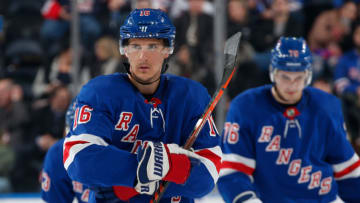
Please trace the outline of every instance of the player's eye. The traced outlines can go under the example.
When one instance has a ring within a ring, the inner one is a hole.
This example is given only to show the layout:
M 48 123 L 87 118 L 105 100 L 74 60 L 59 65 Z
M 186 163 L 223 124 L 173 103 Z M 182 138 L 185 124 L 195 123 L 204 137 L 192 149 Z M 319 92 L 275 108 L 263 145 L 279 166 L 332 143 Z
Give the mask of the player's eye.
M 281 79 L 285 81 L 290 81 L 291 80 L 288 76 L 284 75 L 281 75 Z
M 129 47 L 130 49 L 135 51 L 136 50 L 137 51 L 141 50 L 141 46 L 136 44 L 130 44 Z
M 300 76 L 295 79 L 296 82 L 300 82 L 300 81 L 304 80 L 304 76 Z
M 151 44 L 148 46 L 148 50 L 153 51 L 157 50 L 159 46 L 158 44 Z

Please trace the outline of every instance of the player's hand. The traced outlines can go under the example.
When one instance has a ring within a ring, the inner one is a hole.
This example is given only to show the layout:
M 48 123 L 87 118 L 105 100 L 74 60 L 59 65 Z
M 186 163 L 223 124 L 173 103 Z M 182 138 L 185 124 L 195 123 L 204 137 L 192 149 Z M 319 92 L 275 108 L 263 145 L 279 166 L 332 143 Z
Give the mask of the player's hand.
M 156 142 L 156 143 L 149 141 L 147 145 L 143 148 L 139 148 L 137 155 L 138 159 L 137 178 L 139 183 L 144 184 L 154 181 L 158 180 L 162 180 L 174 182 L 178 184 L 183 184 L 187 179 L 189 175 L 191 166 L 190 160 L 186 154 L 193 153 L 180 147 L 176 144 L 164 144 L 161 142 Z
M 159 181 L 153 181 L 155 182 L 151 182 L 146 184 L 142 184 L 138 182 L 135 187 L 135 189 L 138 193 L 142 194 L 153 195 L 156 190 L 158 189 L 159 185 Z

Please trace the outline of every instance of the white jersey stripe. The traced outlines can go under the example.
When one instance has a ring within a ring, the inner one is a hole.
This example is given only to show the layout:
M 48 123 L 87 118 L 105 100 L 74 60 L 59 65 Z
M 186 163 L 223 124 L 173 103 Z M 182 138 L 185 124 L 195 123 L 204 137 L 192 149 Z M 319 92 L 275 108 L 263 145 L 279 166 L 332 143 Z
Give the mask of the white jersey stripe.
M 222 161 L 225 161 L 239 163 L 243 164 L 249 167 L 250 168 L 255 169 L 256 163 L 257 162 L 253 159 L 248 158 L 237 154 L 223 154 L 223 158 Z
M 335 173 L 342 171 L 358 161 L 359 159 L 358 155 L 355 152 L 354 154 L 351 159 L 350 159 L 347 161 L 343 162 L 339 164 L 336 164 L 332 165 L 333 169 Z
M 63 146 L 63 150 L 65 150 L 66 143 L 77 141 L 84 141 L 89 143 L 79 144 L 72 145 L 71 148 L 67 150 L 69 150 L 69 155 L 66 159 L 64 163 L 64 166 L 66 170 L 67 170 L 70 165 L 73 161 L 77 153 L 89 146 L 95 144 L 103 146 L 108 146 L 108 144 L 101 138 L 97 136 L 89 134 L 83 134 L 79 135 L 74 135 L 70 137 L 65 138 L 64 144 Z
M 233 169 L 227 168 L 222 168 L 220 171 L 220 177 L 228 175 L 234 173 L 238 172 L 238 171 Z
M 205 166 L 212 177 L 214 181 L 215 185 L 219 177 L 219 174 L 217 170 L 216 163 L 209 159 L 199 155 L 195 153 L 184 149 L 180 151 L 172 151 L 172 149 L 170 146 L 169 149 L 170 153 L 181 153 L 185 154 L 189 157 L 192 157 L 197 159 L 201 161 Z M 198 152 L 204 150 L 209 150 L 221 159 L 221 156 L 222 152 L 220 147 L 219 146 L 215 146 L 217 147 L 201 149 L 194 152 Z
M 341 177 L 337 178 L 334 179 L 336 180 L 341 180 L 351 178 L 355 178 L 360 177 L 360 167 L 357 167 L 356 169 L 349 173 Z

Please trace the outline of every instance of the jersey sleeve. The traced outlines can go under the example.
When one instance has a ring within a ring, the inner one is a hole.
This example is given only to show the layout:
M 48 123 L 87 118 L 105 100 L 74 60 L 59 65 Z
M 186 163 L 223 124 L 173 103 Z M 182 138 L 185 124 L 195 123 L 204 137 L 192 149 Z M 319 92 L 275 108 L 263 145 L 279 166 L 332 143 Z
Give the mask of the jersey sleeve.
M 331 126 L 330 130 L 331 130 L 328 134 L 328 151 L 326 159 L 332 166 L 334 173 L 334 177 L 338 184 L 339 188 L 339 194 L 341 198 L 347 202 L 358 202 L 360 199 L 360 193 L 355 191 L 360 188 L 360 163 L 359 156 L 355 152 L 352 146 L 346 137 L 346 134 L 344 120 L 341 111 L 341 107 L 339 102 L 332 105 L 339 113 L 335 114 L 331 114 L 330 118 Z
M 324 118 L 328 118 L 329 126 L 327 133 L 326 131 L 327 137 L 327 144 L 326 142 L 327 150 L 326 159 L 332 166 L 334 173 L 334 178 L 337 182 L 339 187 L 339 194 L 341 198 L 347 202 L 357 202 L 360 198 L 360 193 L 354 191 L 354 188 L 360 188 L 360 161 L 358 156 L 355 152 L 349 141 L 347 140 L 346 135 L 345 125 L 343 117 L 342 112 L 340 101 L 336 99 L 331 103 L 331 109 L 328 113 Z
M 212 190 L 217 182 L 219 175 L 222 153 L 220 146 L 220 137 L 213 119 L 211 115 L 200 132 L 195 142 L 192 147 L 192 151 L 196 154 L 197 160 L 191 160 L 192 164 L 190 175 L 185 184 L 181 185 L 171 183 L 165 195 L 166 196 L 185 196 L 191 198 L 198 198 L 204 196 Z M 186 140 L 194 128 L 206 107 L 210 99 L 210 98 L 205 88 L 201 88 L 197 93 L 193 101 L 188 101 L 192 107 L 186 110 L 189 117 L 188 121 L 186 122 L 182 132 L 183 134 L 183 140 L 181 145 L 184 145 Z
M 241 110 L 241 104 L 239 99 L 235 99 L 231 104 L 222 134 L 221 142 L 221 146 L 223 153 L 223 157 L 218 185 L 219 191 L 223 198 L 227 202 L 236 202 L 236 200 L 244 200 L 256 195 L 256 190 L 252 182 L 253 178 L 252 176 L 255 170 L 256 163 L 255 154 L 255 145 L 254 138 L 251 132 L 251 127 L 248 121 L 252 119 L 245 115 L 245 110 Z
M 344 56 L 339 60 L 339 62 L 335 69 L 334 78 L 335 76 L 335 85 L 336 91 L 340 94 L 348 92 L 349 93 L 356 93 L 356 89 L 358 88 L 358 85 L 356 84 L 351 83 L 351 82 L 348 77 L 348 73 L 350 64 L 346 61 L 350 59 Z
M 50 148 L 46 155 L 44 162 L 44 166 L 42 172 L 41 196 L 44 201 L 49 202 L 54 202 L 65 203 L 72 202 L 75 196 L 75 194 L 72 189 L 72 185 L 71 181 L 66 172 L 62 164 L 62 159 L 61 161 L 62 153 L 62 145 L 58 147 L 54 145 L 55 147 Z
M 63 150 L 63 160 L 64 166 L 70 177 L 72 179 L 90 186 L 97 187 L 109 187 L 115 185 L 133 187 L 136 176 L 137 161 L 136 156 L 124 150 L 119 149 L 112 145 L 111 135 L 114 127 L 114 112 L 107 100 L 101 92 L 96 86 L 90 83 L 84 86 L 77 98 L 77 101 L 73 126 L 70 130 L 70 134 L 65 140 Z

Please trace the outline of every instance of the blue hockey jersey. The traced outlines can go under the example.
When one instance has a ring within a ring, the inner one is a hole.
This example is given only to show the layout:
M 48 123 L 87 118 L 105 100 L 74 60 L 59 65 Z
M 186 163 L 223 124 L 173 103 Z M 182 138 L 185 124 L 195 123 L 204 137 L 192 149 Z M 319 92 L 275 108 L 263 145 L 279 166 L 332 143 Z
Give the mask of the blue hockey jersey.
M 162 75 L 158 89 L 149 101 L 131 84 L 126 74 L 115 74 L 111 75 L 100 76 L 92 80 L 83 87 L 77 98 L 74 123 L 64 144 L 64 165 L 72 179 L 86 184 L 98 191 L 111 191 L 111 186 L 122 186 L 128 188 L 125 190 L 117 189 L 116 193 L 127 193 L 129 188 L 133 188 L 136 177 L 137 161 L 135 154 L 138 148 L 150 141 L 161 141 L 165 143 L 176 143 L 182 146 L 185 142 L 197 121 L 201 116 L 210 98 L 205 88 L 195 81 L 171 75 Z M 161 202 L 193 202 L 193 198 L 200 197 L 211 191 L 217 181 L 221 162 L 220 138 L 218 134 L 212 118 L 210 118 L 193 146 L 194 152 L 202 157 L 201 162 L 192 166 L 189 178 L 185 184 L 181 185 L 171 183 Z M 152 197 L 148 195 L 136 195 L 128 202 L 148 202 Z M 111 199 L 108 193 L 104 199 L 91 193 L 89 202 L 109 202 L 106 198 Z M 119 200 L 115 202 L 123 202 Z
M 50 148 L 47 153 L 44 161 L 44 165 L 42 173 L 42 188 L 41 195 L 43 200 L 50 203 L 68 203 L 73 202 L 75 197 L 78 201 L 80 203 L 88 202 L 90 189 L 89 191 L 88 187 L 79 182 L 71 180 L 68 175 L 63 165 L 63 147 L 64 139 L 61 139 Z
M 346 135 L 340 102 L 336 97 L 310 87 L 305 88 L 301 100 L 294 106 L 284 106 L 275 101 L 271 93 L 271 85 L 268 85 L 249 90 L 239 95 L 232 101 L 227 118 L 222 138 L 223 159 L 218 186 L 220 192 L 227 203 L 253 192 L 265 203 L 305 203 L 332 202 L 340 196 L 343 200 L 350 202 L 360 202 L 360 162 L 352 147 L 346 138 Z
M 356 94 L 357 88 L 359 88 L 360 86 L 360 65 L 359 58 L 360 56 L 357 50 L 354 49 L 344 54 L 339 60 L 335 69 L 335 84 L 336 90 L 339 94 L 346 93 L 352 93 Z

